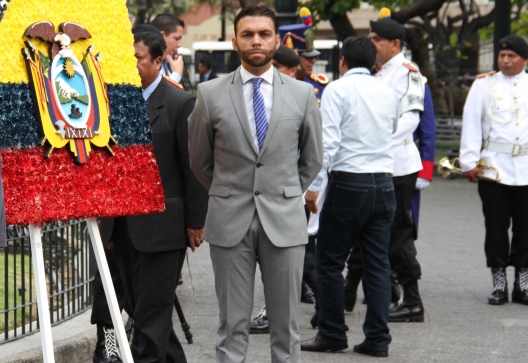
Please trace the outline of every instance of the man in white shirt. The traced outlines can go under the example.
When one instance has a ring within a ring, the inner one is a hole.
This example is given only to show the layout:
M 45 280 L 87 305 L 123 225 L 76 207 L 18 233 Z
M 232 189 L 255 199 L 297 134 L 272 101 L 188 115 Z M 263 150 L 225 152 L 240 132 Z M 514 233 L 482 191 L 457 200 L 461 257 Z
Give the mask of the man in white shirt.
M 344 315 L 343 280 L 342 272 L 351 249 L 356 242 L 360 245 L 365 266 L 363 278 L 365 294 L 367 298 L 367 313 L 363 327 L 366 338 L 364 342 L 354 347 L 354 352 L 379 357 L 387 357 L 391 338 L 388 327 L 388 309 L 390 305 L 390 267 L 388 255 L 391 225 L 396 207 L 392 177 L 394 166 L 391 139 L 397 125 L 398 102 L 390 87 L 375 79 L 370 72 L 375 62 L 375 48 L 366 37 L 347 38 L 343 43 L 342 54 L 339 65 L 342 78 L 329 84 L 324 92 L 321 104 L 324 150 L 323 167 L 305 195 L 307 208 L 313 213 L 318 213 L 316 201 L 326 172 L 331 174 L 326 199 L 321 212 L 316 251 L 316 263 L 319 312 L 318 333 L 314 338 L 302 342 L 301 350 L 323 352 L 344 350 L 348 348 Z
M 406 60 L 402 51 L 405 29 L 402 25 L 389 18 L 384 18 L 377 21 L 371 21 L 371 32 L 369 36 L 377 51 L 376 61 L 381 67 L 375 77 L 392 88 L 399 102 L 399 111 L 398 128 L 392 138 L 392 148 L 394 155 L 394 183 L 397 206 L 396 216 L 391 229 L 391 242 L 389 256 L 392 269 L 398 276 L 398 281 L 403 286 L 404 299 L 390 308 L 389 321 L 394 322 L 424 322 L 424 310 L 418 287 L 418 280 L 421 276 L 421 268 L 416 258 L 416 252 L 414 237 L 414 224 L 411 208 L 411 199 L 416 187 L 418 173 L 423 167 L 418 149 L 413 139 L 413 133 L 416 129 L 420 120 L 420 114 L 424 109 L 424 86 L 421 74 L 415 64 Z
M 177 83 L 180 83 L 183 75 L 184 65 L 183 57 L 178 55 L 177 51 L 182 45 L 182 39 L 184 32 L 184 28 L 185 24 L 182 20 L 171 14 L 160 14 L 150 23 L 154 26 L 159 29 L 167 45 L 166 54 L 162 63 L 161 73 Z
M 460 166 L 466 177 L 472 182 L 478 182 L 478 190 L 482 201 L 486 227 L 485 250 L 488 266 L 492 272 L 494 289 L 488 300 L 489 304 L 501 305 L 509 301 L 506 274 L 506 266 L 515 266 L 516 276 L 512 298 L 513 302 L 528 305 L 528 215 L 526 208 L 528 201 L 528 79 L 525 70 L 528 60 L 528 45 L 524 39 L 515 35 L 509 35 L 499 41 L 498 73 L 493 72 L 479 76 L 470 89 L 464 109 L 462 135 L 460 153 Z M 495 169 L 481 170 L 479 160 Z M 512 227 L 511 246 L 509 235 L 510 223 Z

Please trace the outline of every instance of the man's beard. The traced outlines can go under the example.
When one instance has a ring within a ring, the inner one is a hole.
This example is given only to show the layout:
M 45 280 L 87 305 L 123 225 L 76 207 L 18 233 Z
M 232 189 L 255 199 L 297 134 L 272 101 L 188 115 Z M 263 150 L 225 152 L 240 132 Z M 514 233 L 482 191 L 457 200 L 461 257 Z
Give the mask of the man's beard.
M 253 67 L 258 68 L 263 66 L 269 63 L 272 59 L 276 49 L 270 51 L 263 48 L 252 48 L 247 50 L 241 51 L 239 47 L 238 54 L 243 61 Z M 266 56 L 262 59 L 251 59 L 250 56 L 251 53 L 257 50 L 261 52 Z

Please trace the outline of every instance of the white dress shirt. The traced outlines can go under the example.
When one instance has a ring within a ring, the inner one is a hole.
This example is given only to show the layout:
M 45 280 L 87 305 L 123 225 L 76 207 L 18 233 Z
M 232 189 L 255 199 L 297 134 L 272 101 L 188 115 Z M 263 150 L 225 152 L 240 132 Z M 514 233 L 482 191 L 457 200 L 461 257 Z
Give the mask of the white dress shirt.
M 142 94 L 145 101 L 147 101 L 150 96 L 157 87 L 161 81 L 162 79 L 162 77 L 161 72 L 156 79 L 148 86 L 144 89 L 143 90 Z
M 323 124 L 323 141 L 324 149 L 323 166 L 319 174 L 308 189 L 312 191 L 320 191 L 324 176 L 329 171 L 341 171 L 353 173 L 393 173 L 394 165 L 391 144 L 392 134 L 396 128 L 399 104 L 391 89 L 374 78 L 366 68 L 354 68 L 345 73 L 343 77 L 329 84 L 326 88 L 321 101 L 321 109 Z
M 170 67 L 167 61 L 164 60 L 162 63 L 162 68 L 161 66 L 160 72 L 161 74 L 166 76 L 177 83 L 181 83 L 180 82 L 183 76 L 176 72 L 172 72 L 170 69 Z
M 413 140 L 413 133 L 418 126 L 420 119 L 420 115 L 419 111 L 408 111 L 399 117 L 397 130 L 393 135 L 392 139 L 394 156 L 394 176 L 403 176 L 411 174 L 422 169 L 422 165 L 420 155 L 417 147 Z M 403 53 L 399 53 L 383 65 L 381 70 L 376 74 L 376 78 L 380 80 L 392 88 L 399 102 L 406 93 L 408 88 L 410 70 L 402 64 L 407 61 Z
M 240 68 L 241 77 L 243 84 L 243 91 L 245 104 L 248 117 L 249 124 L 255 144 L 259 150 L 257 137 L 253 106 L 253 95 L 254 89 L 252 79 L 256 77 L 261 77 L 263 81 L 260 86 L 260 90 L 262 94 L 264 101 L 266 112 L 266 118 L 269 125 L 272 111 L 273 97 L 273 72 L 274 68 L 273 66 L 267 71 L 260 76 L 253 75 L 242 66 Z
M 477 162 L 482 158 L 486 163 L 498 169 L 501 184 L 518 186 L 523 185 L 528 185 L 528 154 L 513 156 L 507 153 L 491 151 L 486 149 L 487 142 L 505 146 L 522 145 L 524 150 L 528 150 L 528 75 L 523 71 L 512 78 L 500 73 L 475 80 L 471 88 L 465 103 L 463 115 L 463 123 L 460 154 L 460 164 L 462 171 L 468 171 L 476 167 Z M 487 141 L 483 146 L 483 127 L 487 128 L 489 136 Z M 483 171 L 484 175 L 494 179 L 497 174 L 493 171 Z

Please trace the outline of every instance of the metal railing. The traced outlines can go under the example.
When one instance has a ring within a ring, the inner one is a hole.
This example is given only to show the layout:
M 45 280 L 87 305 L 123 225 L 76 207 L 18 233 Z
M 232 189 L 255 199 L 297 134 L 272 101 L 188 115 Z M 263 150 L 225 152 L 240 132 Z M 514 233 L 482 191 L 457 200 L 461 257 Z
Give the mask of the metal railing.
M 91 307 L 92 297 L 91 284 L 93 280 L 94 260 L 89 238 L 84 220 L 64 222 L 56 222 L 49 224 L 42 228 L 42 239 L 51 322 L 54 325 L 79 314 Z M 17 339 L 39 330 L 38 313 L 31 255 L 31 248 L 28 226 L 8 226 L 7 230 L 8 244 L 7 248 L 0 249 L 0 344 Z

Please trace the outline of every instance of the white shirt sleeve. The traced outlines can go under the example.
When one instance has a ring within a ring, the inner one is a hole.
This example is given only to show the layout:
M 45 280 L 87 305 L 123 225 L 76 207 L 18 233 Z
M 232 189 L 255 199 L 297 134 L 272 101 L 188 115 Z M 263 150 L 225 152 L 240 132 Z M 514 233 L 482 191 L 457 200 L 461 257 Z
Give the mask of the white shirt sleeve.
M 482 124 L 484 115 L 483 112 L 483 104 L 488 96 L 486 89 L 488 83 L 486 79 L 478 79 L 473 84 L 468 94 L 464 108 L 463 113 L 462 133 L 460 151 L 460 165 L 463 172 L 471 170 L 475 168 L 480 158 L 480 153 L 482 145 Z
M 331 83 L 325 89 L 321 101 L 321 110 L 323 125 L 323 145 L 324 149 L 323 164 L 321 170 L 308 189 L 314 192 L 320 191 L 325 176 L 332 164 L 332 161 L 337 153 L 340 145 L 342 136 L 340 126 L 343 115 L 342 114 L 342 104 Z
M 180 82 L 182 78 L 183 77 L 176 72 L 171 72 L 171 74 L 169 76 L 170 79 L 178 83 L 180 83 Z

